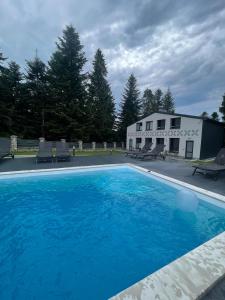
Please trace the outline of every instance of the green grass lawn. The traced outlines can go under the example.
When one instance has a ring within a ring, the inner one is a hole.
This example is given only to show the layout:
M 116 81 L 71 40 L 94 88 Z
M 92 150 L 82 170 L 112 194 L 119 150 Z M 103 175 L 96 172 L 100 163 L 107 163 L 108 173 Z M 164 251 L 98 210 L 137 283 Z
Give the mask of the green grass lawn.
M 199 164 L 203 164 L 211 162 L 213 162 L 213 159 L 207 159 L 203 160 L 192 160 L 191 163 Z
M 75 156 L 85 156 L 108 155 L 117 155 L 122 153 L 122 151 L 120 150 L 116 150 L 112 149 L 114 150 L 91 150 L 75 151 Z M 15 152 L 15 155 L 27 156 L 32 155 L 36 155 L 37 153 L 37 151 L 33 150 L 17 150 L 19 151 Z M 54 153 L 55 153 L 54 149 L 53 152 Z M 72 152 L 71 150 L 71 154 L 72 156 Z

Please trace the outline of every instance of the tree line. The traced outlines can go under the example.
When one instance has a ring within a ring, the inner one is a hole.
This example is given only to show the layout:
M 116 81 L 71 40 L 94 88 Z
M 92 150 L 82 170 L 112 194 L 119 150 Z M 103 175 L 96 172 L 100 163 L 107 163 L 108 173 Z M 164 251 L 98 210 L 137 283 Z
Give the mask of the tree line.
M 37 55 L 32 60 L 26 61 L 24 73 L 16 62 L 12 61 L 7 64 L 7 58 L 0 52 L 0 136 L 7 136 L 11 134 L 15 134 L 22 138 L 33 139 L 43 136 L 52 140 L 64 138 L 70 141 L 81 139 L 85 141 L 102 141 L 125 140 L 127 126 L 148 115 L 161 109 L 168 112 L 174 112 L 175 108 L 174 99 L 169 89 L 164 93 L 159 88 L 154 92 L 147 87 L 142 96 L 138 88 L 137 81 L 134 75 L 130 75 L 124 89 L 118 114 L 115 108 L 115 101 L 107 77 L 108 73 L 105 59 L 101 49 L 97 50 L 94 57 L 91 72 L 84 73 L 84 67 L 87 61 L 79 36 L 72 24 L 66 27 L 56 43 L 56 48 L 46 65 Z
M 220 121 L 220 117 L 218 112 L 216 111 L 214 111 L 210 116 L 205 110 L 203 113 L 202 111 L 201 117 L 206 118 L 212 119 L 212 120 L 220 122 L 218 121 Z M 219 108 L 219 112 L 221 113 L 222 117 L 222 121 L 225 122 L 225 93 L 222 98 L 222 102 L 220 107 Z

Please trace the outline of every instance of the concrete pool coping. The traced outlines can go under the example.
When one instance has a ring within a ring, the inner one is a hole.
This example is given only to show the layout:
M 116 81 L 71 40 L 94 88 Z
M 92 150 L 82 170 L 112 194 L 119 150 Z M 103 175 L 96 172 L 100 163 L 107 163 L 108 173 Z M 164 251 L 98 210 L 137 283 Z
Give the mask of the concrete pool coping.
M 220 281 L 225 276 L 225 231 L 219 235 L 191 251 L 150 275 L 111 298 L 109 300 L 150 300 L 154 299 L 163 300 L 181 300 L 200 299 Z
M 225 231 L 219 235 L 189 252 L 183 256 L 174 261 L 155 272 L 111 298 L 109 300 L 149 300 L 153 299 L 166 300 L 174 300 L 199 299 L 215 286 L 219 280 L 225 276 Z M 56 168 L 48 169 L 32 170 L 1 172 L 0 178 L 9 175 L 17 175 L 37 173 L 46 173 L 79 170 L 104 168 L 124 166 L 128 166 L 141 172 L 146 174 L 150 174 L 163 180 L 168 181 L 183 187 L 187 188 L 225 203 L 225 196 L 215 193 L 155 172 L 146 169 L 129 163 L 121 163 L 117 164 L 96 165 L 76 167 Z

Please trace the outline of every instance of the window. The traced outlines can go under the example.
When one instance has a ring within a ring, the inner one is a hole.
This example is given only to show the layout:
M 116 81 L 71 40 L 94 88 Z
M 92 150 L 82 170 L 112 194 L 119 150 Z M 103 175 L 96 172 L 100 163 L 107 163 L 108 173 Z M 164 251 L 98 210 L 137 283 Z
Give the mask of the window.
M 178 153 L 179 151 L 179 140 L 181 139 L 177 138 L 170 138 L 170 140 L 169 151 L 173 153 Z
M 140 138 L 136 138 L 136 149 L 141 149 L 141 147 L 142 139 Z
M 170 123 L 170 128 L 173 129 L 180 129 L 181 120 L 180 116 L 179 118 L 171 118 Z
M 157 120 L 157 130 L 164 130 L 165 128 L 165 119 L 161 120 Z
M 146 124 L 146 131 L 154 130 L 153 129 L 153 121 L 147 121 Z
M 156 145 L 162 144 L 163 146 L 164 144 L 164 138 L 157 138 L 156 141 Z
M 142 122 L 138 122 L 140 123 L 136 123 L 136 131 L 141 131 L 142 129 Z

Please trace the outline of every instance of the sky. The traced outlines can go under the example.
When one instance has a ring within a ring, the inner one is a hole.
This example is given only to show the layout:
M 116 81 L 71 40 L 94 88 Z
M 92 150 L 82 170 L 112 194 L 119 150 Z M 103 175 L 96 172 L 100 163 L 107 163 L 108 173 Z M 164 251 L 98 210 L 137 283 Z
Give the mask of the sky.
M 24 68 L 25 60 L 33 58 L 37 48 L 39 57 L 47 63 L 52 53 L 55 49 L 55 43 L 67 24 L 72 24 L 79 33 L 88 62 L 85 68 L 91 71 L 93 57 L 97 48 L 101 48 L 105 56 L 108 69 L 108 77 L 117 106 L 119 102 L 128 77 L 132 72 L 136 76 L 139 88 L 142 92 L 146 88 L 156 89 L 160 88 L 164 91 L 170 88 L 175 98 L 177 112 L 198 115 L 205 111 L 209 112 L 218 111 L 225 89 L 225 0 L 110 0 L 0 0 L 0 49 L 9 60 L 14 60 Z

